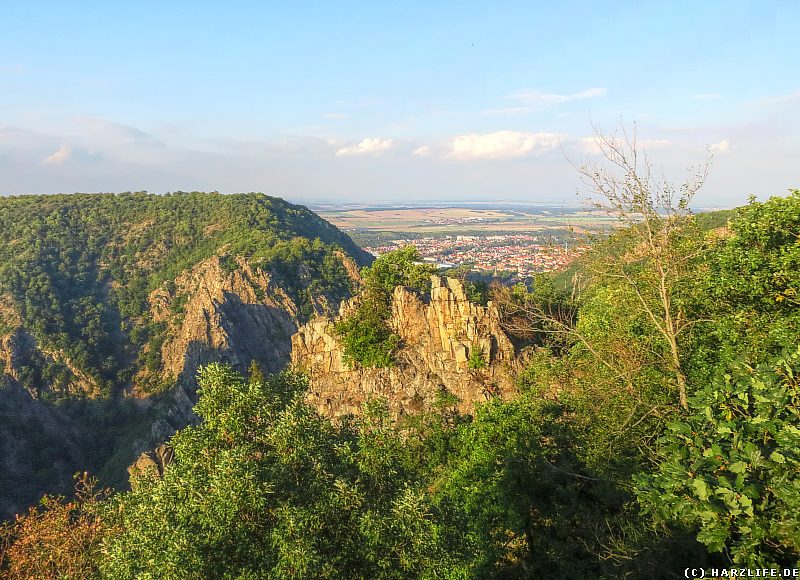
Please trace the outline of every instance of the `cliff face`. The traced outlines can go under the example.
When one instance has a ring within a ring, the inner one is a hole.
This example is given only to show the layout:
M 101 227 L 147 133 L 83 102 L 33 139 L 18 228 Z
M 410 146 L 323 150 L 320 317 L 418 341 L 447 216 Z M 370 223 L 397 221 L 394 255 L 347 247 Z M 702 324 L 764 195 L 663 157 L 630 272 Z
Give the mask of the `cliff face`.
M 210 362 L 225 362 L 244 372 L 253 359 L 267 371 L 272 372 L 279 370 L 289 362 L 290 338 L 297 328 L 297 308 L 282 288 L 273 283 L 269 275 L 259 269 L 254 269 L 242 258 L 236 259 L 235 270 L 225 270 L 219 257 L 215 256 L 201 263 L 190 271 L 176 278 L 172 292 L 162 288 L 150 294 L 151 316 L 154 321 L 167 323 L 166 338 L 160 353 L 163 380 L 194 383 L 196 371 L 199 367 Z M 176 301 L 185 300 L 182 316 L 174 314 Z
M 141 386 L 155 381 L 172 391 L 167 411 L 154 423 L 152 438 L 145 445 L 160 441 L 191 420 L 197 369 L 210 362 L 225 362 L 243 373 L 253 360 L 266 372 L 277 372 L 290 362 L 291 337 L 297 329 L 297 307 L 284 290 L 272 281 L 268 273 L 251 267 L 245 259 L 237 258 L 227 269 L 219 256 L 213 256 L 182 274 L 170 286 L 157 289 L 149 295 L 150 311 L 148 316 L 155 322 L 164 324 L 163 339 L 156 357 L 161 360 L 158 370 L 150 370 L 143 364 L 126 390 L 145 406 L 149 405 L 147 394 Z M 6 383 L 25 388 L 33 399 L 47 398 L 51 393 L 60 397 L 94 398 L 100 396 L 101 390 L 97 380 L 81 370 L 62 352 L 41 347 L 13 313 L 11 306 L 4 301 L 3 320 L 17 322 L 7 333 L 0 335 L 0 374 Z
M 268 273 L 252 268 L 245 259 L 236 258 L 234 271 L 226 269 L 219 257 L 212 257 L 177 278 L 171 290 L 163 288 L 155 290 L 149 297 L 153 321 L 166 323 L 165 340 L 160 352 L 161 368 L 158 379 L 164 384 L 177 386 L 171 391 L 167 408 L 153 424 L 149 436 L 135 442 L 135 451 L 143 452 L 164 441 L 176 431 L 195 419 L 192 408 L 195 401 L 196 375 L 199 368 L 211 362 L 226 362 L 244 374 L 253 360 L 266 372 L 278 372 L 290 362 L 291 335 L 297 330 L 297 308 L 283 289 L 274 283 Z M 133 394 L 140 398 L 144 396 L 135 386 L 151 373 L 144 368 L 134 380 Z M 176 314 L 175 303 L 185 301 L 182 314 Z
M 363 402 L 376 397 L 385 398 L 394 417 L 417 413 L 431 405 L 444 389 L 459 399 L 457 407 L 462 412 L 471 413 L 475 403 L 494 396 L 509 397 L 516 391 L 510 372 L 515 365 L 514 346 L 500 327 L 498 311 L 490 304 L 486 307 L 473 304 L 468 300 L 460 281 L 432 275 L 432 288 L 430 296 L 421 296 L 403 287 L 396 288 L 392 298 L 390 326 L 401 338 L 401 347 L 395 357 L 397 366 L 380 369 L 351 369 L 343 360 L 343 350 L 334 333 L 335 320 L 320 317 L 301 327 L 292 340 L 292 364 L 310 376 L 309 402 L 326 415 L 334 417 L 358 413 Z M 353 301 L 342 305 L 340 317 L 353 307 Z M 484 365 L 475 364 L 479 355 L 483 358 Z
M 170 286 L 170 290 L 160 288 L 149 294 L 150 320 L 164 325 L 164 340 L 157 355 L 161 362 L 159 370 L 151 371 L 142 365 L 127 390 L 137 398 L 147 397 L 140 385 L 154 379 L 166 386 L 177 384 L 193 389 L 198 368 L 210 362 L 224 362 L 243 372 L 254 359 L 266 372 L 277 372 L 290 361 L 290 338 L 297 328 L 297 307 L 284 290 L 272 281 L 268 273 L 251 267 L 243 258 L 236 259 L 232 270 L 226 270 L 219 256 L 213 256 L 181 275 Z M 6 381 L 20 384 L 36 399 L 50 392 L 60 397 L 80 397 L 93 398 L 101 395 L 100 385 L 94 377 L 82 371 L 63 352 L 42 347 L 14 314 L 10 305 L 4 304 L 3 320 L 9 330 L 0 334 L 0 375 L 5 375 Z

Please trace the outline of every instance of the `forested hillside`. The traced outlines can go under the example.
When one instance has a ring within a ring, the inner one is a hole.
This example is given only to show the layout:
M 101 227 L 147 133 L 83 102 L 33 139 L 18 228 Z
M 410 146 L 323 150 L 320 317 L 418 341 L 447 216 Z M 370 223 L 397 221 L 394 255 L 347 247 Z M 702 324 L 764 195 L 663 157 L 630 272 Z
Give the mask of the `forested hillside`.
M 203 371 L 197 412 L 203 420 L 173 437 L 174 460 L 161 472 L 147 471 L 134 480 L 133 490 L 107 497 L 84 478 L 74 501 L 52 499 L 5 529 L 4 569 L 14 577 L 37 577 L 56 572 L 74 577 L 401 578 L 680 578 L 687 567 L 800 567 L 800 307 L 800 191 L 786 197 L 751 203 L 735 211 L 727 223 L 704 223 L 687 212 L 667 217 L 653 212 L 594 246 L 569 277 L 542 274 L 530 286 L 493 287 L 490 297 L 526 358 L 514 398 L 491 397 L 464 414 L 446 388 L 431 407 L 393 421 L 386 401 L 370 400 L 356 417 L 332 422 L 305 401 L 315 379 L 292 373 L 244 376 L 216 363 Z M 349 344 L 354 366 L 391 365 L 396 343 L 389 330 Z M 407 285 L 420 271 L 398 254 L 365 273 L 377 286 L 392 279 Z M 380 300 L 372 324 L 386 322 L 386 305 Z M 347 341 L 352 329 L 345 324 L 339 334 Z M 418 280 L 421 301 L 428 289 Z
M 236 195 L 180 193 L 161 196 L 142 193 L 92 195 L 25 196 L 0 199 L 0 291 L 3 297 L 0 332 L 7 335 L 18 322 L 46 347 L 62 352 L 75 367 L 95 381 L 104 396 L 130 380 L 133 367 L 129 362 L 145 345 L 159 342 L 162 330 L 147 317 L 149 293 L 165 285 L 169 288 L 180 274 L 213 255 L 220 255 L 226 268 L 236 268 L 235 259 L 239 256 L 277 276 L 303 315 L 311 314 L 314 297 L 326 294 L 342 296 L 349 292 L 349 278 L 332 251 L 336 246 L 362 261 L 366 256 L 344 234 L 306 209 L 260 194 Z M 54 366 L 39 369 L 34 364 L 21 373 L 24 386 L 40 390 L 49 384 L 55 397 L 67 381 L 68 370 Z M 180 312 L 180 298 L 172 307 Z
M 105 482 L 124 483 L 126 466 L 141 449 L 158 442 L 189 421 L 197 366 L 219 359 L 243 370 L 253 361 L 268 371 L 278 370 L 288 362 L 289 340 L 297 325 L 316 312 L 336 307 L 354 289 L 353 268 L 369 259 L 346 235 L 308 210 L 262 194 L 224 195 L 198 192 L 155 195 L 140 193 L 0 197 L 0 471 L 0 515 L 34 501 L 43 490 L 68 489 L 70 474 L 79 469 L 103 470 Z

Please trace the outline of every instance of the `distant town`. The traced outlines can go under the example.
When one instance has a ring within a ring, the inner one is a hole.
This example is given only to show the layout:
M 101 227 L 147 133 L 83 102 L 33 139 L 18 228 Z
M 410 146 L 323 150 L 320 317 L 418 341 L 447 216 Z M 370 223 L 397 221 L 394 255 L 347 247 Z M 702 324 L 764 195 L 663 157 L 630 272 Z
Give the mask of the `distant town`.
M 386 206 L 347 208 L 317 208 L 321 215 L 345 231 L 365 250 L 377 256 L 406 245 L 415 245 L 426 261 L 444 268 L 467 267 L 474 271 L 523 279 L 537 273 L 563 269 L 587 248 L 582 240 L 594 232 L 607 231 L 615 225 L 615 219 L 603 213 L 593 213 L 585 208 L 553 205 L 488 204 L 438 207 Z
M 410 239 L 406 238 L 394 239 L 380 246 L 366 247 L 364 249 L 376 256 L 407 245 L 415 245 L 424 259 L 443 268 L 465 266 L 477 271 L 486 272 L 512 272 L 522 279 L 541 272 L 563 269 L 577 256 L 586 250 L 586 246 L 573 243 L 557 242 L 545 236 L 523 234 L 483 235 L 450 235 Z

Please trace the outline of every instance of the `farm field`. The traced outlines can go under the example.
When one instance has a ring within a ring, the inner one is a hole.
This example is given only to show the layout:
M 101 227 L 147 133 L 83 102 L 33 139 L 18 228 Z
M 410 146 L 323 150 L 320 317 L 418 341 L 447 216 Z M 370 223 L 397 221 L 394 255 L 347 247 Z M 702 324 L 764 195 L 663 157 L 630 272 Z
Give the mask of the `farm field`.
M 473 235 L 484 236 L 504 234 L 530 234 L 563 236 L 570 231 L 578 234 L 605 229 L 612 226 L 615 221 L 613 217 L 579 208 L 523 206 L 519 208 L 493 207 L 405 207 L 389 208 L 385 207 L 341 209 L 329 208 L 312 208 L 324 218 L 345 231 L 358 243 L 372 242 L 377 234 L 385 240 L 388 233 L 412 237 L 434 237 L 452 235 Z

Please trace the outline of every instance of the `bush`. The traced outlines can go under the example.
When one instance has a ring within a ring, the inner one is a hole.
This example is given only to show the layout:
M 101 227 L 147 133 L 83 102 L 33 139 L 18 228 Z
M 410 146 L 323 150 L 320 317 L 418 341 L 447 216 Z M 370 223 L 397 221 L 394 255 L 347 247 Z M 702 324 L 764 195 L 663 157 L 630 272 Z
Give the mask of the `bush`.
M 638 499 L 644 510 L 668 521 L 674 521 L 697 528 L 697 538 L 712 552 L 728 552 L 735 563 L 754 567 L 775 566 L 797 566 L 800 561 L 800 350 L 755 369 L 741 365 L 711 385 L 701 389 L 691 401 L 689 415 L 671 424 L 662 441 L 661 462 L 655 474 L 638 478 Z
M 398 286 L 406 286 L 421 292 L 430 291 L 430 275 L 436 271 L 434 267 L 418 263 L 420 257 L 416 247 L 408 246 L 385 254 L 376 259 L 372 266 L 363 269 L 362 276 L 365 285 L 360 302 L 354 312 L 335 325 L 335 330 L 344 347 L 344 361 L 352 367 L 359 366 L 377 368 L 389 367 L 394 364 L 393 355 L 400 343 L 400 338 L 391 330 L 389 323 L 392 292 Z
M 83 474 L 76 477 L 76 498 L 68 502 L 64 497 L 47 496 L 41 499 L 40 508 L 31 507 L 26 515 L 17 516 L 16 521 L 0 526 L 0 576 L 12 578 L 89 578 L 98 575 L 101 543 L 109 528 L 100 516 L 100 508 L 109 491 L 96 489 L 96 480 Z
M 487 365 L 483 349 L 479 346 L 475 345 L 470 349 L 470 352 L 467 364 L 469 369 L 475 370 L 484 369 Z
M 373 297 L 367 297 L 359 306 L 353 314 L 338 322 L 335 326 L 335 331 L 338 335 L 344 348 L 344 360 L 348 365 L 381 368 L 393 366 L 393 355 L 400 342 L 399 336 L 393 333 L 388 323 L 388 307 L 384 302 Z

